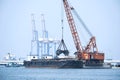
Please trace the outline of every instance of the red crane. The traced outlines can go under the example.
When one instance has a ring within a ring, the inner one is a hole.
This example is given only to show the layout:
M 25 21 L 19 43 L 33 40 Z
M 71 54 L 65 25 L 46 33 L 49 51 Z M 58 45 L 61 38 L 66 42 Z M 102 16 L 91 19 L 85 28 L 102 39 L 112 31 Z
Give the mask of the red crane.
M 76 51 L 77 55 L 77 58 L 80 60 L 92 60 L 90 59 L 95 60 L 97 60 L 101 62 L 105 61 L 104 60 L 104 53 L 99 53 L 98 50 L 96 43 L 96 39 L 95 38 L 88 29 L 84 23 L 81 19 L 80 16 L 79 16 L 74 8 L 69 6 L 69 4 L 67 0 L 63 0 L 64 7 L 65 9 L 66 15 L 69 25 L 72 35 L 74 42 L 77 52 Z M 76 27 L 73 16 L 72 15 L 71 9 L 73 12 L 74 10 L 74 12 L 79 20 L 82 24 L 86 30 L 90 35 L 91 37 L 89 42 L 85 48 L 84 50 L 81 44 L 80 40 Z M 92 53 L 91 50 L 91 49 L 93 49 Z
M 68 0 L 63 0 L 65 10 L 67 18 L 70 28 L 74 42 L 75 46 L 77 50 L 78 59 L 79 58 L 81 58 L 81 53 L 83 53 L 83 50 L 79 37 L 75 24 L 71 11 L 71 9 L 67 1 Z

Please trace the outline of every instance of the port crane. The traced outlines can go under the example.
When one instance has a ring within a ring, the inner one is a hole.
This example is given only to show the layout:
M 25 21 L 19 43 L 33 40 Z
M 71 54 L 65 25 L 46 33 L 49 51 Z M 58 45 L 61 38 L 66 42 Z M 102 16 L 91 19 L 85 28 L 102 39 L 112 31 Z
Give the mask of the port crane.
M 75 9 L 69 5 L 68 1 L 67 0 L 63 0 L 63 3 L 66 15 L 68 22 L 72 35 L 75 46 L 77 51 L 76 54 L 77 59 L 81 60 L 85 60 L 86 62 L 86 63 L 90 64 L 95 63 L 93 62 L 100 64 L 98 65 L 102 65 L 102 64 L 104 61 L 104 53 L 99 53 L 98 50 L 96 43 L 96 39 L 95 38 L 86 26 L 80 17 L 77 13 Z M 70 11 L 73 11 L 75 15 L 76 15 L 78 19 L 82 24 L 85 29 L 89 34 L 91 37 L 89 42 L 85 48 L 83 48 L 81 43 L 80 38 L 77 31 L 73 16 L 72 17 L 72 12 Z M 93 49 L 92 51 L 90 50 Z

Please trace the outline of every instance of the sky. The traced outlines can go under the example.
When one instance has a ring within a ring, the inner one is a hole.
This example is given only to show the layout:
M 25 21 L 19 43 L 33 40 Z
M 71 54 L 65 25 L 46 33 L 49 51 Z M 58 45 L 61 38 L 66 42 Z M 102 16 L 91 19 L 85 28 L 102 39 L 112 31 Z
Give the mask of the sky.
M 26 57 L 29 53 L 31 48 L 32 30 L 31 14 L 34 13 L 35 15 L 36 26 L 39 33 L 40 38 L 42 33 L 41 28 L 41 14 L 44 14 L 45 18 L 45 23 L 47 31 L 48 30 L 50 38 L 61 39 L 61 19 L 63 16 L 64 20 L 64 40 L 68 49 L 69 50 L 71 55 L 75 52 L 75 46 L 72 37 L 64 11 L 63 7 L 62 0 L 0 0 L 0 59 L 2 59 L 8 52 L 15 54 L 17 58 L 20 57 Z M 69 0 L 70 4 L 74 7 L 84 22 L 90 30 L 92 34 L 96 37 L 96 41 L 97 45 L 99 51 L 105 53 L 105 58 L 108 59 L 120 59 L 120 53 L 119 49 L 120 41 L 120 0 Z M 88 41 L 89 43 L 89 39 L 87 36 L 87 32 L 84 31 L 80 24 L 76 19 L 74 15 L 73 15 L 75 20 L 78 32 L 80 37 L 81 43 L 83 43 L 83 46 L 87 45 Z M 81 37 L 87 37 L 86 39 L 88 40 L 83 40 L 85 39 Z M 82 32 L 86 34 L 83 35 Z

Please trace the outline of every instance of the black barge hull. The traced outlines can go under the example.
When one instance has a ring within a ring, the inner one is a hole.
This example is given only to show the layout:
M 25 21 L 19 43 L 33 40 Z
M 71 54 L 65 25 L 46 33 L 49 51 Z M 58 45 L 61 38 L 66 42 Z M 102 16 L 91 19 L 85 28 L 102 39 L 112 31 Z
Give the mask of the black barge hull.
M 79 60 L 76 60 L 72 59 L 74 60 L 64 59 L 47 59 L 49 60 L 45 59 L 35 59 L 37 60 L 25 61 L 24 60 L 24 65 L 25 67 L 29 67 L 42 68 L 83 68 L 83 61 Z
M 28 68 L 74 68 L 75 70 L 75 68 L 90 69 L 110 69 L 111 67 L 111 65 L 104 65 L 104 63 L 103 65 L 104 61 L 98 60 L 85 60 L 87 61 L 72 59 L 33 59 L 35 60 L 28 61 L 24 61 L 24 66 Z

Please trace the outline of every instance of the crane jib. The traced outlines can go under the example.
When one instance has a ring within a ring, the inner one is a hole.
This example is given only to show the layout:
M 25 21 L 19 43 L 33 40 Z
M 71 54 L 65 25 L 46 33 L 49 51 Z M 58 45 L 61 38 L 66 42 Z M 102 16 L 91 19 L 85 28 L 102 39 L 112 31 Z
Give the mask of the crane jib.
M 74 53 L 76 54 L 78 59 L 81 60 L 86 60 L 87 64 L 88 62 L 93 63 L 93 62 L 90 61 L 92 60 L 96 60 L 99 62 L 96 62 L 100 64 L 104 62 L 104 53 L 99 53 L 98 50 L 96 43 L 96 39 L 95 38 L 87 27 L 84 23 L 80 17 L 74 9 L 73 7 L 70 7 L 68 2 L 66 1 L 68 0 L 63 0 L 63 4 L 64 4 L 65 11 L 69 26 L 71 31 L 75 46 L 77 50 L 78 51 Z M 84 28 L 88 33 L 91 37 L 89 42 L 85 48 L 83 49 L 82 45 L 81 44 L 80 40 L 76 27 L 74 20 L 72 15 L 71 10 L 73 10 L 79 20 L 82 24 Z
M 82 52 L 83 51 L 81 43 L 79 37 L 76 27 L 74 21 L 71 11 L 70 7 L 67 1 L 68 0 L 63 0 L 65 10 L 67 18 L 70 28 L 74 42 L 77 50 L 78 51 Z

